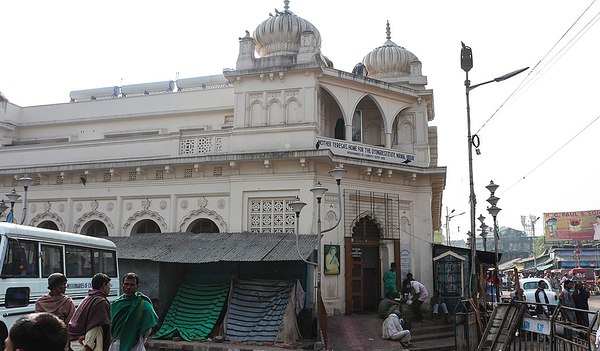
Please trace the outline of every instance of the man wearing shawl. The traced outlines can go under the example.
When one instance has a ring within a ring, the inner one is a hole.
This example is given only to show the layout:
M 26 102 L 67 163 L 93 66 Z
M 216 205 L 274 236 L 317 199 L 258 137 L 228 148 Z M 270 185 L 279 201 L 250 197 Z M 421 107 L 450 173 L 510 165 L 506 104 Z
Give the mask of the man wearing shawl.
M 110 277 L 103 273 L 96 273 L 92 279 L 92 288 L 77 308 L 68 325 L 69 337 L 71 341 L 71 349 L 75 351 L 107 351 L 110 344 L 110 325 L 111 321 L 110 312 L 110 302 L 106 299 L 110 291 Z
M 47 312 L 53 314 L 63 321 L 67 325 L 75 311 L 75 306 L 73 301 L 69 296 L 65 295 L 67 279 L 62 273 L 53 273 L 48 278 L 48 285 L 49 293 L 39 297 L 35 303 L 35 312 Z
M 150 298 L 137 291 L 139 284 L 139 277 L 134 273 L 128 273 L 122 277 L 122 286 L 124 294 L 120 296 L 111 303 L 111 322 L 112 342 L 109 351 L 136 351 L 145 350 L 144 344 L 145 340 L 149 335 L 152 329 L 158 323 L 158 318 L 153 308 Z

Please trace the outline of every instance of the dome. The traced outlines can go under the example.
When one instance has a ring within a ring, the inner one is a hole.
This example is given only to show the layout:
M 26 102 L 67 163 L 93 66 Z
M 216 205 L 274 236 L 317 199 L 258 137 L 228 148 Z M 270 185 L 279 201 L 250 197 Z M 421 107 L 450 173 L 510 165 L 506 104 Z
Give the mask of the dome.
M 391 41 L 391 36 L 389 20 L 386 25 L 386 42 L 381 46 L 374 49 L 361 60 L 366 67 L 368 73 L 368 77 L 375 78 L 391 78 L 411 75 L 411 63 L 419 59 L 411 52 Z
M 284 9 L 283 13 L 275 9 L 275 15 L 269 14 L 271 16 L 259 25 L 254 32 L 255 47 L 257 52 L 261 57 L 296 54 L 299 52 L 301 41 L 301 34 L 305 31 L 312 31 L 316 38 L 316 48 L 320 51 L 321 43 L 321 37 L 316 27 L 306 20 L 293 14 L 289 9 L 289 0 L 284 0 Z

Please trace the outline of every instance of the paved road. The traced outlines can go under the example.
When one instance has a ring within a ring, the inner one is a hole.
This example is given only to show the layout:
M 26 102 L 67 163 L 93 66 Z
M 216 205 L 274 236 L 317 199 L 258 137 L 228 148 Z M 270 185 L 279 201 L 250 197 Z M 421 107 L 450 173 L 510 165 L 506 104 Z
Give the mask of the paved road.
M 600 295 L 596 295 L 594 296 L 590 296 L 589 302 L 590 310 L 593 311 L 599 311 L 600 309 Z

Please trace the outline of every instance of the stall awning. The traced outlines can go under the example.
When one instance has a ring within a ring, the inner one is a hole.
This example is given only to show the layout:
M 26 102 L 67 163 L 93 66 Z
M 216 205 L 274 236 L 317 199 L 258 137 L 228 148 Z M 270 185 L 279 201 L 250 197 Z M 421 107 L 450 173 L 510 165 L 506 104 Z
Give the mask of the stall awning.
M 549 264 L 542 265 L 538 265 L 537 268 L 538 271 L 543 271 L 552 267 L 553 265 L 553 263 L 549 263 Z

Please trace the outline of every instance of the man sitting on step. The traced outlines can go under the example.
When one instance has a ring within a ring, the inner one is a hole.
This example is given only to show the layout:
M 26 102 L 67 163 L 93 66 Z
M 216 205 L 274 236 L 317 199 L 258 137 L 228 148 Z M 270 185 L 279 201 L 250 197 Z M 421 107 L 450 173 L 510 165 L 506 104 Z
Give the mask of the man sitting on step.
M 405 330 L 402 325 L 404 321 L 399 310 L 396 310 L 388 316 L 384 321 L 382 327 L 382 338 L 392 340 L 399 341 L 403 347 L 411 347 L 415 346 L 411 343 L 411 336 L 409 330 Z

